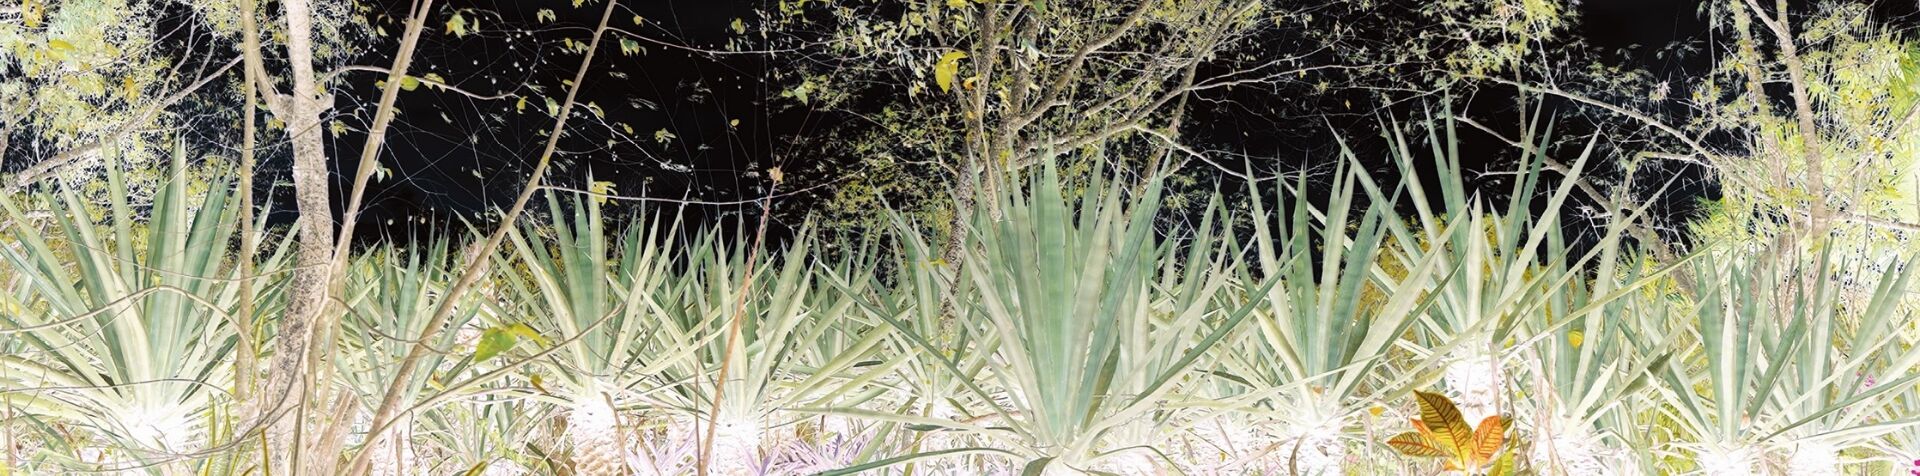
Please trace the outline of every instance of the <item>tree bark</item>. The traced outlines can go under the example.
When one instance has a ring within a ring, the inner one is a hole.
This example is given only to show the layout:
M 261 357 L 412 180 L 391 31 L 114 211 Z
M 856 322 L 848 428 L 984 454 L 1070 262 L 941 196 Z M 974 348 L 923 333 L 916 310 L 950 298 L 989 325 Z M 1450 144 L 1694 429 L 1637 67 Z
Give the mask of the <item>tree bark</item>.
M 270 109 L 285 125 L 293 156 L 293 178 L 299 215 L 298 224 L 299 249 L 289 291 L 290 300 L 274 344 L 275 351 L 268 372 L 268 382 L 260 397 L 263 403 L 256 417 L 266 419 L 268 460 L 273 475 L 291 475 L 299 465 L 299 438 L 301 418 L 285 418 L 306 403 L 310 384 L 307 370 L 314 331 L 326 307 L 330 266 L 333 255 L 333 226 L 328 164 L 321 121 L 330 106 L 330 95 L 322 95 L 313 69 L 312 6 L 309 0 L 285 0 L 283 4 L 287 35 L 286 45 L 291 76 L 291 91 L 277 100 L 269 100 Z M 257 63 L 257 39 L 255 51 L 249 53 Z M 331 460 L 334 455 L 320 455 Z

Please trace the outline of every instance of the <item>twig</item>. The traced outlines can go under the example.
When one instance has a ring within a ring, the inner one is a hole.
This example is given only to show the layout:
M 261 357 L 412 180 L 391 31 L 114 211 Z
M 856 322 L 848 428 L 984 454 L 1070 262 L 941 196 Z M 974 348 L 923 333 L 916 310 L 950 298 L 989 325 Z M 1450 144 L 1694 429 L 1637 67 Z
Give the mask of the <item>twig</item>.
M 769 188 L 765 198 L 761 202 L 761 214 L 757 228 L 754 244 L 748 252 L 747 259 L 735 311 L 729 323 L 728 332 L 717 377 L 706 431 L 702 440 L 696 468 L 699 476 L 707 476 L 713 442 L 716 436 L 725 387 L 735 346 L 738 342 L 742 318 L 753 281 L 759 251 L 764 244 L 764 237 L 768 224 L 772 199 L 779 182 L 776 174 L 773 186 Z

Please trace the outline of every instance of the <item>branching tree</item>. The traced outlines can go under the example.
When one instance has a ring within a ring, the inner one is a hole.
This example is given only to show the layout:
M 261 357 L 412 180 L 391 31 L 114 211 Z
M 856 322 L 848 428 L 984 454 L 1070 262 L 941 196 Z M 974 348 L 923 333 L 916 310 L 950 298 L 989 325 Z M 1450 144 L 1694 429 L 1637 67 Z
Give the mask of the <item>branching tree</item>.
M 1266 3 L 1242 0 L 1098 2 L 976 1 L 864 2 L 801 7 L 783 12 L 783 23 L 800 32 L 795 38 L 812 38 L 824 24 L 824 47 L 811 52 L 786 95 L 824 108 L 873 108 L 871 87 L 902 95 L 911 108 L 882 108 L 889 112 L 914 111 L 882 118 L 884 129 L 926 129 L 925 142 L 910 142 L 912 160 L 933 162 L 951 187 L 954 219 L 969 215 L 976 194 L 993 192 L 1018 173 L 1046 157 L 1099 147 L 1144 160 L 1132 166 L 1151 173 L 1176 149 L 1185 100 L 1195 92 L 1294 74 L 1289 62 L 1278 59 L 1202 73 L 1217 56 L 1247 38 L 1267 20 Z M 949 234 L 948 255 L 967 238 L 957 222 Z

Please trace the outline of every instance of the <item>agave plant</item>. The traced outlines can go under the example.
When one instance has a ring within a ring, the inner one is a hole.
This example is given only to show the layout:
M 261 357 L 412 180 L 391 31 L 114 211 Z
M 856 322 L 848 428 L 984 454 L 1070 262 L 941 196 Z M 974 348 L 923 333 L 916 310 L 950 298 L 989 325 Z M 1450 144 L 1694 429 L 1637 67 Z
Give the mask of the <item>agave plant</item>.
M 870 379 L 872 390 L 885 390 L 883 397 L 865 401 L 862 405 L 802 409 L 830 417 L 874 421 L 873 436 L 849 462 L 863 465 L 878 460 L 881 454 L 914 454 L 962 450 L 982 443 L 980 435 L 945 425 L 990 417 L 995 393 L 974 392 L 998 341 L 971 308 L 955 301 L 971 294 L 969 282 L 953 280 L 953 266 L 936 256 L 920 229 L 897 215 L 893 219 L 894 245 L 889 283 L 878 273 L 864 275 L 826 269 L 821 278 L 839 289 L 832 294 L 853 299 L 855 314 L 900 331 L 887 333 L 884 346 L 875 353 L 875 365 L 859 378 Z M 1000 454 L 978 453 L 911 462 L 906 468 L 948 473 L 985 472 L 990 465 L 1011 465 Z
M 1219 369 L 1244 388 L 1207 396 L 1257 416 L 1272 432 L 1279 445 L 1266 448 L 1243 448 L 1240 462 L 1256 454 L 1273 454 L 1288 470 L 1297 469 L 1304 474 L 1340 473 L 1354 416 L 1382 397 L 1376 369 L 1385 364 L 1390 351 L 1432 301 L 1429 285 L 1446 282 L 1439 253 L 1426 254 L 1396 273 L 1381 268 L 1386 240 L 1384 222 L 1392 219 L 1390 203 L 1356 210 L 1353 201 L 1362 172 L 1340 166 L 1325 210 L 1315 210 L 1304 196 L 1295 195 L 1290 219 L 1275 227 L 1267 224 L 1265 202 L 1257 189 L 1252 194 L 1253 238 L 1251 251 L 1233 253 L 1257 258 L 1238 262 L 1233 269 L 1242 289 L 1229 295 L 1253 300 L 1253 317 L 1243 339 L 1218 352 Z M 1254 277 L 1264 272 L 1280 282 L 1262 294 Z M 1293 190 L 1306 190 L 1304 173 Z M 1357 231 L 1347 231 L 1348 222 L 1358 222 Z M 1364 299 L 1369 293 L 1378 293 L 1374 303 Z
M 973 341 L 973 352 L 991 351 L 992 357 L 983 361 L 963 360 L 933 344 L 931 329 L 889 319 L 927 357 L 958 377 L 985 416 L 966 422 L 930 418 L 916 421 L 949 432 L 980 437 L 981 445 L 912 453 L 842 470 L 852 472 L 925 459 L 971 453 L 992 453 L 1014 458 L 1027 474 L 1097 471 L 1126 473 L 1149 471 L 1168 462 L 1157 441 L 1169 416 L 1158 410 L 1183 383 L 1198 377 L 1189 370 L 1249 314 L 1248 307 L 1222 312 L 1211 299 L 1227 284 L 1210 226 L 1204 226 L 1185 243 L 1156 240 L 1152 226 L 1160 185 L 1149 185 L 1138 200 L 1124 207 L 1120 188 L 1095 177 L 1078 203 L 1065 198 L 1060 175 L 1049 165 L 1029 179 L 1030 192 L 1012 192 L 982 199 L 994 201 L 994 210 L 983 209 L 972 219 L 975 240 L 968 244 L 961 279 L 969 282 L 974 294 L 955 299 L 991 338 Z M 1186 267 L 1162 266 L 1173 256 L 1187 257 Z M 963 367 L 963 362 L 982 362 L 978 370 Z M 1175 256 L 1178 244 L 1193 251 Z M 977 371 L 984 383 L 969 380 Z
M 506 279 L 518 300 L 534 307 L 533 328 L 552 331 L 563 352 L 553 370 L 562 383 L 561 398 L 569 404 L 568 437 L 579 472 L 597 474 L 634 470 L 678 473 L 709 462 L 722 474 L 765 471 L 772 460 L 770 435 L 786 433 L 799 417 L 780 413 L 825 395 L 845 396 L 858 381 L 841 376 L 883 342 L 884 328 L 839 319 L 850 304 L 808 297 L 813 266 L 805 239 L 794 244 L 775 260 L 764 250 L 741 252 L 719 242 L 714 233 L 695 233 L 687 252 L 669 258 L 658 227 L 643 224 L 627 230 L 618 253 L 610 253 L 598 203 L 575 200 L 569 214 L 550 198 L 552 216 L 572 218 L 553 227 L 551 244 L 532 228 L 511 235 L 514 247 L 527 272 Z M 639 408 L 648 424 L 620 424 L 620 408 Z M 713 440 L 714 454 L 696 459 L 706 440 Z M 630 440 L 648 448 L 631 450 Z M 640 435 L 641 426 L 659 430 Z
M 437 458 L 408 468 L 403 474 L 457 474 L 495 476 L 560 473 L 552 463 L 554 459 L 533 442 L 538 425 L 547 420 L 545 406 L 531 404 L 525 396 L 515 394 L 507 382 L 499 382 L 462 401 L 438 406 L 414 419 L 410 424 L 416 436 L 414 445 Z
M 1551 143 L 1552 133 L 1522 138 L 1529 147 L 1518 168 L 1503 211 L 1487 213 L 1465 184 L 1451 111 L 1427 126 L 1428 148 L 1439 178 L 1439 196 L 1432 196 L 1419 179 L 1402 180 L 1401 189 L 1414 211 L 1412 221 L 1384 220 L 1396 249 L 1409 250 L 1412 256 L 1438 254 L 1443 268 L 1460 270 L 1457 276 L 1435 286 L 1435 301 L 1420 322 L 1426 344 L 1409 349 L 1433 362 L 1444 362 L 1443 381 L 1469 420 L 1499 413 L 1508 376 L 1508 343 L 1525 319 L 1538 313 L 1555 295 L 1566 291 L 1567 284 L 1585 278 L 1581 273 L 1591 263 L 1614 259 L 1614 244 L 1619 240 L 1618 225 L 1586 253 L 1548 255 L 1544 264 L 1540 260 L 1549 243 L 1560 239 L 1561 220 L 1556 212 L 1533 217 L 1531 209 L 1562 210 L 1598 138 L 1592 138 L 1552 190 L 1542 190 L 1546 143 Z M 1413 153 L 1402 134 L 1395 132 L 1388 137 L 1400 169 L 1417 178 Z M 1604 295 L 1592 296 L 1585 305 L 1557 318 L 1570 321 L 1596 311 L 1609 300 L 1631 292 L 1623 285 Z M 1391 198 L 1370 181 L 1361 181 L 1372 201 L 1383 202 Z M 1534 195 L 1546 191 L 1544 202 Z M 1442 209 L 1435 210 L 1430 203 L 1441 203 Z
M 1532 441 L 1528 459 L 1534 467 L 1575 474 L 1641 474 L 1653 472 L 1646 453 L 1648 442 L 1637 437 L 1643 428 L 1634 412 L 1657 404 L 1641 392 L 1651 379 L 1649 369 L 1662 367 L 1671 354 L 1659 334 L 1666 327 L 1668 312 L 1664 300 L 1641 291 L 1604 302 L 1598 312 L 1578 316 L 1577 312 L 1626 284 L 1644 282 L 1634 273 L 1619 274 L 1620 265 L 1639 263 L 1617 261 L 1609 249 L 1591 278 L 1571 280 L 1559 291 L 1548 296 L 1544 310 L 1530 315 L 1523 325 L 1533 333 L 1532 345 L 1524 346 L 1525 368 L 1531 379 L 1525 383 L 1535 390 L 1515 404 L 1526 409 L 1516 412 L 1529 418 Z M 1564 245 L 1555 239 L 1549 254 L 1563 254 Z M 1644 349 L 1632 343 L 1645 341 Z M 1617 247 L 1617 240 L 1603 245 Z
M 396 336 L 425 335 L 422 328 L 445 296 L 457 268 L 449 256 L 448 240 L 430 240 L 423 249 L 406 253 L 387 245 L 357 257 L 349 275 L 347 312 L 343 318 L 340 378 L 365 401 L 381 398 L 394 377 L 395 365 L 407 356 L 412 343 Z M 455 358 L 466 354 L 459 344 L 460 332 L 438 332 L 433 347 L 441 351 L 426 355 L 421 363 L 426 372 L 416 372 L 403 388 L 402 401 L 413 401 L 434 387 L 429 382 L 451 380 L 446 378 L 471 366 L 471 360 Z M 413 428 L 417 414 L 407 414 L 396 420 L 389 437 L 371 443 L 377 459 L 370 470 L 377 475 L 407 474 L 420 465 Z M 480 305 L 459 306 L 446 322 L 449 329 L 463 329 L 477 316 Z
M 164 182 L 141 221 L 118 169 L 109 166 L 103 220 L 70 188 L 61 188 L 55 197 L 45 197 L 51 219 L 44 229 L 13 200 L 2 198 L 11 246 L 0 247 L 17 293 L 10 296 L 0 317 L 6 339 L 16 343 L 0 359 L 0 400 L 12 415 L 46 419 L 90 431 L 98 440 L 75 449 L 94 455 L 81 462 L 70 456 L 49 471 L 93 471 L 182 472 L 196 452 L 212 447 L 225 419 L 217 412 L 229 402 L 236 325 L 252 325 L 251 316 L 235 316 L 241 300 L 260 300 L 262 314 L 271 314 L 271 299 L 240 295 L 240 282 L 251 279 L 258 293 L 272 292 L 268 277 L 284 263 L 285 244 L 260 265 L 260 276 L 240 276 L 231 264 L 234 234 L 262 232 L 239 224 L 227 186 L 215 182 L 199 200 L 189 194 L 184 151 L 176 150 L 173 176 Z
M 665 310 L 659 316 L 655 347 L 661 349 L 684 349 L 672 363 L 663 363 L 662 376 L 678 383 L 650 398 L 673 419 L 696 433 L 703 447 L 712 447 L 702 460 L 723 474 L 771 471 L 778 449 L 791 445 L 795 423 L 816 415 L 788 413 L 789 409 L 860 401 L 873 396 L 854 394 L 865 380 L 845 376 L 880 348 L 891 329 L 848 316 L 853 302 L 830 294 L 837 287 L 813 285 L 812 242 L 802 239 L 776 254 L 758 247 L 743 251 L 709 242 L 696 248 L 680 282 L 656 298 Z
M 1697 335 L 1698 371 L 1676 358 L 1660 369 L 1660 394 L 1673 409 L 1671 416 L 1688 433 L 1682 448 L 1691 453 L 1699 470 L 1708 474 L 1746 474 L 1765 467 L 1797 474 L 1839 474 L 1840 450 L 1919 423 L 1912 415 L 1874 422 L 1893 388 L 1911 388 L 1920 353 L 1900 342 L 1892 328 L 1899 310 L 1912 270 L 1894 267 L 1883 274 L 1872 298 L 1861 309 L 1844 309 L 1833 302 L 1837 284 L 1831 281 L 1832 269 L 1827 258 L 1798 273 L 1782 273 L 1780 268 L 1796 261 L 1769 253 L 1743 255 L 1723 263 L 1709 258 L 1697 267 L 1696 275 L 1711 278 L 1697 303 L 1697 317 L 1687 330 Z M 1878 386 L 1862 385 L 1870 375 L 1879 375 Z M 1845 332 L 1846 321 L 1853 321 L 1852 332 Z
M 519 324 L 549 336 L 562 347 L 550 362 L 550 373 L 558 377 L 554 391 L 566 410 L 565 442 L 570 449 L 575 472 L 592 475 L 621 474 L 627 471 L 629 448 L 615 405 L 633 405 L 629 389 L 648 390 L 661 385 L 647 381 L 657 370 L 641 359 L 650 335 L 656 331 L 653 314 L 661 312 L 650 299 L 667 284 L 670 261 L 664 256 L 654 231 L 636 225 L 622 237 L 620 255 L 611 254 L 598 203 L 574 200 L 572 214 L 563 211 L 557 198 L 548 197 L 550 215 L 561 221 L 552 227 L 553 241 L 544 240 L 541 229 L 531 224 L 510 234 L 513 260 L 501 259 L 494 268 L 509 302 L 517 307 L 505 313 L 498 325 Z

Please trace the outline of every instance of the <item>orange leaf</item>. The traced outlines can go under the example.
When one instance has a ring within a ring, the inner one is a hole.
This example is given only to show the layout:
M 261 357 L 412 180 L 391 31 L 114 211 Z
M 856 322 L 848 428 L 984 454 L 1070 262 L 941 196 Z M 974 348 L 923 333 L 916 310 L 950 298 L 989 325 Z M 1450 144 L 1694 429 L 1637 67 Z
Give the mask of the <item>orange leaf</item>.
M 1433 441 L 1422 434 L 1417 432 L 1406 432 L 1388 439 L 1387 444 L 1403 454 L 1408 456 L 1421 457 L 1442 457 L 1447 456 L 1447 452 L 1438 447 Z
M 1480 423 L 1475 432 L 1473 462 L 1476 466 L 1480 466 L 1491 461 L 1498 451 L 1503 442 L 1504 436 L 1504 425 L 1501 417 L 1497 415 L 1489 416 Z

